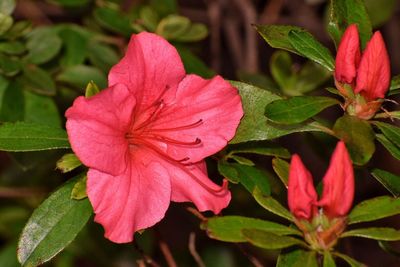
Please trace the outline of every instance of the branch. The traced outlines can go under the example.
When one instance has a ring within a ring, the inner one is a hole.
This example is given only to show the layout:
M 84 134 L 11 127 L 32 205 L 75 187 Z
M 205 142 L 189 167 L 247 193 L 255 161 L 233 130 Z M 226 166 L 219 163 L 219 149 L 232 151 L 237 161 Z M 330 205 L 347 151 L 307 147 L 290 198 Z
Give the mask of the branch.
M 189 238 L 189 250 L 191 254 L 195 260 L 198 266 L 201 267 L 206 267 L 206 266 L 200 256 L 196 250 L 195 241 L 195 237 L 196 237 L 194 232 L 191 232 Z

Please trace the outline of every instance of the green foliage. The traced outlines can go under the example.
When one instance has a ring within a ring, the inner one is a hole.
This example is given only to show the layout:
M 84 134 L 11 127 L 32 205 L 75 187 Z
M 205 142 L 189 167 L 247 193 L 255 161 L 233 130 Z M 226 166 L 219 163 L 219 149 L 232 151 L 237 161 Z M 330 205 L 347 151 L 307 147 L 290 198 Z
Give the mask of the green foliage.
M 364 228 L 352 230 L 345 232 L 340 236 L 343 237 L 359 237 L 377 240 L 392 241 L 396 241 L 400 240 L 400 231 L 396 230 L 392 228 L 383 227 L 381 228 Z
M 304 266 L 313 267 L 317 267 L 318 263 L 316 257 L 316 252 L 312 251 L 307 251 L 300 249 L 290 251 L 281 253 L 278 258 L 277 265 L 275 266 L 280 267 L 300 267 Z
M 372 199 L 366 200 L 360 203 L 353 208 L 348 217 L 349 223 L 350 224 L 377 220 L 383 218 L 395 215 L 400 213 L 400 199 L 387 196 L 377 197 Z
M 294 221 L 293 215 L 276 200 L 270 196 L 269 195 L 265 195 L 262 191 L 257 188 L 254 189 L 253 195 L 256 201 L 265 209 L 273 213 L 290 221 Z
M 375 168 L 377 169 L 373 169 L 371 173 L 373 177 L 379 181 L 394 197 L 399 197 L 400 195 L 400 176 L 394 174 L 386 171 L 384 170 L 379 169 Z
M 266 231 L 255 229 L 243 229 L 242 234 L 247 241 L 255 246 L 260 247 L 266 249 L 280 249 L 297 245 L 301 245 L 305 247 L 308 246 L 304 242 L 299 239 L 289 236 L 285 236 L 279 235 Z

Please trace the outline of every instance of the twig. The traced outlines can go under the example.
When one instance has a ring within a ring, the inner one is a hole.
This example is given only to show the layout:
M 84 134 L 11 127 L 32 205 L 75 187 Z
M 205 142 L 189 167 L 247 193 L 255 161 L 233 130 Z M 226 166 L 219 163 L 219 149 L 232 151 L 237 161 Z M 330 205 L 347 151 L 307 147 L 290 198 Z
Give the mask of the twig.
M 255 267 L 264 267 L 264 265 L 254 256 L 250 254 L 244 249 L 242 245 L 237 243 L 237 245 L 239 249 L 249 260 Z
M 196 236 L 194 232 L 191 232 L 189 236 L 189 250 L 191 254 L 195 260 L 198 266 L 201 267 L 206 267 L 206 266 L 200 256 L 196 250 L 195 241 Z
M 171 267 L 177 267 L 177 265 L 170 250 L 168 246 L 164 241 L 160 241 L 159 244 L 161 251 L 162 252 L 164 256 L 168 266 Z
M 187 207 L 186 209 L 191 213 L 201 220 L 202 221 L 206 221 L 207 219 L 206 217 L 202 215 L 199 211 L 191 207 Z

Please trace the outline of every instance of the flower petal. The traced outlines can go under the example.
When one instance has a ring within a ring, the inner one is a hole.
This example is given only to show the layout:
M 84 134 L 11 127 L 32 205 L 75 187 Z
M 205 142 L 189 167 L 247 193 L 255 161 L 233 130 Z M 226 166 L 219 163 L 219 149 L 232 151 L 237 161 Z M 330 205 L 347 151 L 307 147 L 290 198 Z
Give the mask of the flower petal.
M 343 141 L 340 141 L 337 145 L 333 154 L 327 171 L 322 181 L 323 183 L 323 189 L 322 196 L 318 203 L 323 209 L 325 214 L 332 218 L 348 215 L 347 214 L 352 205 L 354 196 L 354 174 L 351 160 Z
M 73 106 L 68 109 L 65 115 L 67 119 L 66 127 L 71 145 L 73 150 L 81 161 L 87 166 L 113 175 L 117 175 L 123 172 L 126 168 L 126 156 L 128 144 L 124 136 L 129 126 L 132 112 L 135 106 L 135 99 L 130 93 L 126 86 L 122 84 L 118 84 L 113 87 L 105 89 L 98 94 L 89 98 L 79 97 L 74 101 Z
M 358 31 L 356 26 L 357 25 L 353 24 L 348 27 L 343 35 L 339 45 L 336 57 L 335 66 L 335 79 L 342 83 L 352 84 L 357 74 L 357 69 L 360 59 L 360 44 Z
M 380 32 L 376 31 L 368 43 L 362 57 L 358 71 L 355 93 L 361 93 L 369 100 L 374 100 L 378 98 L 384 98 L 390 84 L 390 62 L 388 53 L 386 49 L 384 41 Z
M 210 180 L 207 175 L 206 166 L 204 161 L 189 166 L 177 165 L 168 167 L 168 170 L 171 181 L 171 188 L 172 192 L 171 199 L 176 202 L 192 202 L 195 204 L 199 211 L 205 211 L 210 210 L 217 214 L 224 208 L 227 207 L 231 199 L 231 195 L 227 187 L 227 183 L 225 180 L 222 187 L 217 185 Z
M 153 104 L 167 88 L 174 92 L 179 82 L 184 78 L 185 72 L 183 64 L 177 51 L 173 46 L 160 36 L 151 33 L 143 32 L 136 35 L 132 35 L 125 55 L 123 59 L 111 69 L 108 78 L 109 82 L 109 86 L 119 83 L 123 83 L 128 86 L 131 91 L 135 96 L 140 110 L 145 110 L 148 106 Z
M 289 173 L 288 188 L 288 202 L 289 208 L 291 212 L 296 218 L 301 219 L 305 219 L 310 220 L 317 212 L 317 208 L 315 205 L 318 197 L 313 184 L 313 179 L 311 174 L 306 168 L 302 162 L 300 157 L 296 154 L 292 156 Z
M 157 145 L 171 157 L 178 160 L 186 158 L 188 162 L 197 162 L 219 151 L 233 138 L 243 113 L 240 97 L 236 88 L 232 87 L 228 82 L 217 76 L 210 80 L 206 80 L 196 75 L 188 75 L 179 85 L 174 101 L 171 103 L 165 102 L 165 107 L 151 127 L 151 133 L 167 141 L 152 142 Z
M 167 170 L 150 151 L 144 149 L 136 152 L 135 157 L 132 157 L 125 172 L 117 176 L 112 176 L 91 168 L 88 173 L 87 192 L 95 213 L 95 221 L 103 225 L 105 232 L 105 237 L 116 243 L 122 243 L 131 242 L 135 231 L 141 230 L 152 226 L 161 220 L 164 216 L 169 204 L 171 196 L 171 188 Z

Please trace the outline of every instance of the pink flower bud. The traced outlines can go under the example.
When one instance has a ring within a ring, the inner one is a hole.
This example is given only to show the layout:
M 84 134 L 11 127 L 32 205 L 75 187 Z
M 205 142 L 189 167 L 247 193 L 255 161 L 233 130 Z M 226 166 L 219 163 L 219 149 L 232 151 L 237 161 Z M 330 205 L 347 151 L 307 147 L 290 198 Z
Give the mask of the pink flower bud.
M 357 70 L 360 60 L 360 46 L 358 30 L 356 25 L 352 23 L 346 30 L 342 38 L 338 48 L 335 65 L 335 79 L 342 83 L 352 84 L 355 79 L 357 74 Z
M 321 199 L 317 202 L 318 206 L 322 207 L 324 212 L 328 217 L 333 218 L 344 216 L 348 213 L 352 205 L 354 194 L 354 176 L 352 163 L 346 148 L 344 142 L 340 141 L 337 145 L 333 154 L 327 171 L 323 179 L 323 190 Z
M 313 183 L 313 179 L 309 171 L 305 167 L 298 155 L 293 155 L 290 166 L 288 186 L 288 202 L 289 208 L 292 214 L 298 219 L 305 219 L 310 220 L 317 212 L 317 208 L 315 204 L 317 200 L 317 194 L 314 187 Z
M 374 100 L 378 98 L 384 98 L 390 84 L 390 65 L 388 53 L 386 49 L 384 41 L 380 32 L 376 31 L 368 43 L 362 57 L 358 70 L 355 93 L 360 93 L 368 100 Z

